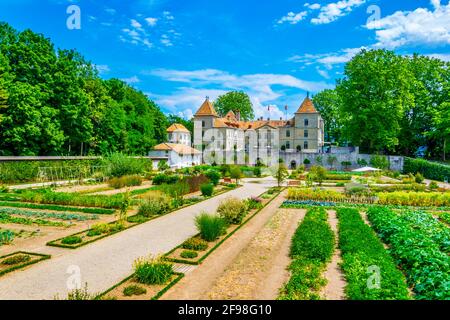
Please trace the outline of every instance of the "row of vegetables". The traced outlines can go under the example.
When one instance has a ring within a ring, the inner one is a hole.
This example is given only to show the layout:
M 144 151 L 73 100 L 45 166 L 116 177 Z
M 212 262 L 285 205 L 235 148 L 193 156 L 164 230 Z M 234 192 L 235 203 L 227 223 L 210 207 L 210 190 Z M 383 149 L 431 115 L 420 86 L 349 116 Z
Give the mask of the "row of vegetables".
M 443 225 L 429 214 L 424 212 L 409 212 L 397 213 L 389 209 L 381 207 L 373 207 L 368 210 L 368 217 L 374 229 L 378 233 L 382 240 L 390 246 L 390 252 L 398 265 L 405 274 L 409 286 L 413 288 L 416 299 L 420 299 L 441 300 L 450 299 L 450 258 L 448 253 L 449 249 L 448 245 L 450 240 L 447 227 Z

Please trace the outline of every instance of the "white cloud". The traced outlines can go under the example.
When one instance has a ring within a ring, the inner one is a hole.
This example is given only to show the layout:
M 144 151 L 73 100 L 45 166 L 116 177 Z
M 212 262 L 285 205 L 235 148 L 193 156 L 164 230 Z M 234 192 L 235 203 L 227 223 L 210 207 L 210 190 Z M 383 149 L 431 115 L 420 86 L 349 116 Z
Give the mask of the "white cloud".
M 320 8 L 320 12 L 317 18 L 311 19 L 311 23 L 316 24 L 327 24 L 337 20 L 339 18 L 347 15 L 352 12 L 355 8 L 360 6 L 366 2 L 366 0 L 342 0 L 335 3 L 330 3 Z
M 105 11 L 106 12 L 109 14 L 114 15 L 116 12 L 116 10 L 112 8 L 106 8 Z
M 312 10 L 316 10 L 321 8 L 321 5 L 319 3 L 309 4 L 311 3 L 306 3 L 305 6 L 306 7 Z
M 134 77 L 120 79 L 123 81 L 129 84 L 139 83 L 140 81 L 140 79 L 136 76 L 132 76 Z
M 450 62 L 450 54 L 427 54 L 425 55 L 431 58 L 434 58 L 439 59 L 446 62 Z
M 286 22 L 287 22 L 294 25 L 305 19 L 304 18 L 308 15 L 308 12 L 307 11 L 303 11 L 298 13 L 290 12 L 285 16 L 278 20 L 277 24 L 282 24 Z
M 132 19 L 131 20 L 131 25 L 133 28 L 140 29 L 142 28 L 142 24 L 137 21 L 138 20 Z
M 307 91 L 317 92 L 333 86 L 324 82 L 311 82 L 296 78 L 290 75 L 278 74 L 258 74 L 236 75 L 224 71 L 213 69 L 207 69 L 190 71 L 162 69 L 156 69 L 143 74 L 155 76 L 167 81 L 178 82 L 188 84 L 189 87 L 182 86 L 174 95 L 163 95 L 157 97 L 157 102 L 163 106 L 169 108 L 194 109 L 198 108 L 203 101 L 205 96 L 209 95 L 213 101 L 218 96 L 232 90 L 241 90 L 248 93 L 253 104 L 256 118 L 262 116 L 267 117 L 267 105 L 279 98 L 285 96 L 285 92 L 278 92 L 273 89 L 274 86 L 279 86 Z M 283 116 L 284 112 L 279 109 L 276 104 L 272 106 L 271 113 L 272 120 Z
M 160 41 L 164 46 L 169 47 L 173 46 L 173 44 L 170 39 L 166 38 L 163 37 Z
M 331 69 L 334 65 L 343 64 L 349 61 L 359 52 L 363 49 L 368 49 L 365 47 L 361 47 L 357 48 L 351 48 L 343 49 L 337 52 L 326 53 L 322 54 L 315 54 L 295 55 L 289 58 L 288 61 L 293 62 L 300 63 L 305 65 L 320 64 L 327 68 L 327 69 Z
M 399 47 L 423 45 L 434 46 L 444 46 L 450 44 L 450 0 L 447 5 L 442 5 L 441 1 L 433 0 L 431 2 L 435 10 L 430 10 L 426 8 L 418 8 L 413 11 L 400 11 L 376 21 L 369 22 L 366 26 L 369 30 L 375 30 L 377 42 L 376 47 L 394 49 Z
M 325 70 L 318 68 L 316 68 L 316 69 L 319 74 L 320 75 L 324 78 L 326 79 L 330 79 L 330 77 L 329 73 Z
M 111 70 L 110 69 L 108 65 L 95 65 L 95 67 L 101 75 L 102 74 L 107 73 Z
M 165 18 L 165 19 L 170 20 L 174 20 L 174 16 L 170 13 L 172 12 L 166 11 L 165 12 L 164 10 L 163 15 Z
M 158 20 L 157 18 L 155 18 L 149 17 L 145 19 L 149 26 L 153 26 L 151 27 L 155 26 Z

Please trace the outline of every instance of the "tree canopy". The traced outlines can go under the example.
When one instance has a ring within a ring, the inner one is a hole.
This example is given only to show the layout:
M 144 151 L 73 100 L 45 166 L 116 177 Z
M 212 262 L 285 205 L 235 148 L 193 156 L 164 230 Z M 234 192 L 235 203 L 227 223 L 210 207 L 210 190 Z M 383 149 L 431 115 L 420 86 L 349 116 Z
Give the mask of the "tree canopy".
M 156 144 L 166 140 L 167 119 L 156 104 L 141 92 L 116 79 L 104 80 L 100 78 L 94 65 L 84 59 L 82 55 L 74 50 L 56 50 L 50 40 L 29 30 L 18 32 L 6 23 L 0 23 L 0 155 L 100 155 L 119 151 L 129 154 L 144 155 Z
M 419 55 L 409 56 L 402 56 L 387 50 L 363 50 L 345 65 L 344 77 L 337 81 L 336 89 L 322 91 L 314 97 L 314 102 L 325 120 L 327 139 L 333 142 L 347 142 L 360 147 L 363 152 L 376 153 L 390 153 L 414 156 L 419 147 L 428 146 L 428 157 L 437 157 L 442 154 L 448 139 L 444 129 L 450 127 L 447 111 L 450 94 L 450 63 L 437 59 Z
M 218 97 L 214 104 L 215 109 L 221 116 L 225 116 L 229 111 L 233 111 L 235 113 L 240 112 L 241 120 L 249 121 L 254 119 L 254 115 L 252 102 L 247 94 L 241 91 L 232 91 Z

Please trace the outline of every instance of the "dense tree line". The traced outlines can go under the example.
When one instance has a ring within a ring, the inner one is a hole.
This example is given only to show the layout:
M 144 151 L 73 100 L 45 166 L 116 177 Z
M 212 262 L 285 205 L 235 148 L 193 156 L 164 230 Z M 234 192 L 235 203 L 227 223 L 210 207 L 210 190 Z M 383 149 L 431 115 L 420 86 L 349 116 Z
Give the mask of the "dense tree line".
M 156 144 L 166 140 L 167 119 L 156 104 L 147 98 L 143 93 L 116 79 L 106 80 L 101 79 L 94 65 L 84 59 L 82 55 L 74 50 L 56 50 L 50 40 L 29 30 L 18 32 L 6 23 L 0 23 L 0 155 L 100 155 L 120 151 L 128 154 L 141 155 L 145 154 Z
M 314 97 L 314 103 L 325 119 L 327 140 L 341 144 L 349 143 L 361 147 L 362 151 L 376 153 L 393 153 L 414 156 L 419 147 L 428 147 L 427 156 L 431 158 L 445 158 L 445 152 L 450 152 L 450 63 L 422 55 L 402 56 L 386 50 L 363 50 L 345 66 L 344 77 L 338 81 L 335 89 L 322 91 Z

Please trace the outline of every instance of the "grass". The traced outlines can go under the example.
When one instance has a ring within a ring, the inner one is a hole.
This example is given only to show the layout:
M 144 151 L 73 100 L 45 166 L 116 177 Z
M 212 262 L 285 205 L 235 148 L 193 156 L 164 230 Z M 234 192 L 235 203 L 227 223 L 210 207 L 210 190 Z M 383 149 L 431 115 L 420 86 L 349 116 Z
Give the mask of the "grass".
M 210 215 L 206 213 L 203 213 L 198 216 L 195 219 L 196 226 L 200 233 L 201 238 L 209 242 L 212 242 L 218 239 L 222 235 L 224 234 L 226 229 L 227 225 L 226 221 L 222 218 L 216 215 Z
M 345 289 L 346 297 L 351 300 L 404 300 L 409 298 L 408 289 L 405 278 L 401 271 L 397 269 L 395 262 L 371 228 L 363 221 L 357 209 L 343 208 L 338 208 L 337 213 L 339 220 L 339 245 L 342 252 L 342 262 L 341 266 L 346 278 L 347 284 Z M 370 270 L 379 271 L 379 277 Z
M 135 261 L 134 266 L 134 273 L 135 277 L 139 283 L 150 285 L 159 284 L 159 285 L 166 284 L 171 278 L 174 273 L 172 263 L 163 260 L 158 257 L 154 258 L 146 259 L 139 259 Z
M 280 290 L 279 300 L 316 300 L 320 299 L 319 292 L 326 282 L 322 275 L 333 254 L 335 246 L 335 237 L 333 232 L 328 224 L 326 211 L 322 208 L 311 208 L 307 212 L 303 221 L 298 228 L 293 236 L 290 255 L 293 260 L 289 268 L 291 272 L 291 277 L 287 284 Z

